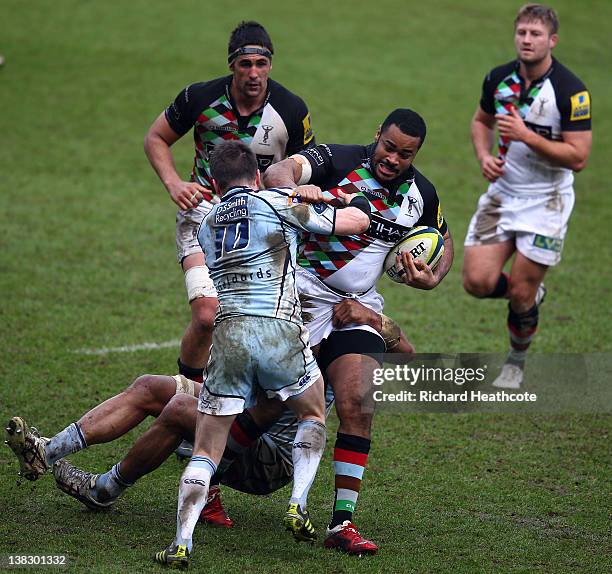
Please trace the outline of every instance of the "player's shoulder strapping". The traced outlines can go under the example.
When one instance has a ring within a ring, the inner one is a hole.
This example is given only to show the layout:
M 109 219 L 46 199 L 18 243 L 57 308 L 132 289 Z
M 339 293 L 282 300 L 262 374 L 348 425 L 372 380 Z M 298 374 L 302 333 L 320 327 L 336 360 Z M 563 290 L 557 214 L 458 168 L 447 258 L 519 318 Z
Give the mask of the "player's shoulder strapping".
M 265 203 L 275 214 L 281 221 L 286 221 L 286 212 L 299 205 L 304 205 L 300 195 L 296 190 L 289 187 L 278 187 L 265 189 L 253 194 L 253 196 Z
M 268 188 L 264 190 L 257 192 L 256 196 L 274 201 L 281 200 L 286 200 L 290 198 L 298 196 L 298 194 L 290 187 L 277 187 L 273 188 Z
M 251 190 L 249 194 L 255 201 L 259 201 L 263 203 L 267 206 L 278 216 L 278 209 L 291 204 L 292 202 L 292 197 L 297 195 L 294 190 L 288 187 L 281 187 L 277 188 L 271 188 L 260 190 L 256 192 Z

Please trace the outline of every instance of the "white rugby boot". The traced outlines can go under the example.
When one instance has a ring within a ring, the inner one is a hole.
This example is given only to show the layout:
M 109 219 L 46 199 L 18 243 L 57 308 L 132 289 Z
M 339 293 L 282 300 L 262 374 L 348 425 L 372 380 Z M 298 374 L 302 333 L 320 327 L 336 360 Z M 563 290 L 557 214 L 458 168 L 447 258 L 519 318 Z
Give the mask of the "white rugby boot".
M 497 378 L 493 381 L 492 386 L 497 388 L 515 390 L 520 389 L 523 379 L 523 368 L 513 363 L 505 363 L 502 367 L 501 371 Z

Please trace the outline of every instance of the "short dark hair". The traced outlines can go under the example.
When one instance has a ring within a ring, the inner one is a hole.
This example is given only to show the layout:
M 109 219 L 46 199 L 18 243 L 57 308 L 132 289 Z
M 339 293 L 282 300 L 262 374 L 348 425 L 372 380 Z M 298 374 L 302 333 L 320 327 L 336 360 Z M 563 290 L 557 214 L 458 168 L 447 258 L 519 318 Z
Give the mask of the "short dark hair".
M 229 140 L 216 144 L 210 158 L 210 168 L 211 176 L 216 182 L 220 189 L 221 194 L 233 186 L 252 182 L 256 177 L 258 167 L 255 155 L 248 145 L 239 140 Z
M 264 27 L 256 21 L 242 21 L 231 33 L 228 46 L 228 56 L 240 48 L 247 45 L 256 45 L 266 47 L 272 55 L 274 53 L 273 46 L 271 39 Z
M 559 22 L 558 17 L 554 9 L 542 4 L 531 3 L 525 5 L 520 8 L 514 22 L 515 30 L 518 23 L 523 20 L 530 21 L 538 20 L 548 26 L 551 35 L 557 33 L 559 28 Z
M 423 145 L 426 135 L 426 124 L 422 117 L 417 113 L 409 109 L 398 108 L 391 112 L 384 121 L 381 127 L 381 133 L 385 131 L 390 125 L 396 125 L 404 134 L 420 138 L 419 148 Z

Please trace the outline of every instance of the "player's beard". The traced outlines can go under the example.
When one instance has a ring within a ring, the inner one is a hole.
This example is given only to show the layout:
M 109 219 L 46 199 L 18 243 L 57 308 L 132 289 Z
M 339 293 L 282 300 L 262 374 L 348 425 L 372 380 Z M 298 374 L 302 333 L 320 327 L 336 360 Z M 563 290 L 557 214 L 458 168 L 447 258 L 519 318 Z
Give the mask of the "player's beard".
M 539 66 L 547 60 L 547 59 L 552 57 L 551 51 L 547 50 L 542 53 L 538 55 L 533 49 L 528 55 L 524 56 L 521 55 L 520 51 L 518 52 L 517 57 L 520 63 L 527 68 L 535 68 Z

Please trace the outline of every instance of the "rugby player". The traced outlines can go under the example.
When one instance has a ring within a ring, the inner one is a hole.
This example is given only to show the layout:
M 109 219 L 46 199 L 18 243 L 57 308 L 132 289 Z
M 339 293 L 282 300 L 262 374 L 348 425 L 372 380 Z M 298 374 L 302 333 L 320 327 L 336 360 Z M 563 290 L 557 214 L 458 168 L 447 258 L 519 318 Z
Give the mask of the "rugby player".
M 264 171 L 270 164 L 315 143 L 308 110 L 301 98 L 268 77 L 272 67 L 273 44 L 268 34 L 261 24 L 250 21 L 240 23 L 231 34 L 228 47 L 228 59 L 231 75 L 187 86 L 157 118 L 146 134 L 144 146 L 148 159 L 178 208 L 176 228 L 177 257 L 185 274 L 185 282 L 192 315 L 182 339 L 178 364 L 180 373 L 192 380 L 201 381 L 203 368 L 208 358 L 217 301 L 217 295 L 207 269 L 202 251 L 197 239 L 197 230 L 202 220 L 219 198 L 212 186 L 209 165 L 211 153 L 217 144 L 229 139 L 236 139 L 247 143 L 256 155 L 260 172 Z M 195 148 L 194 166 L 189 181 L 183 181 L 176 171 L 170 147 L 193 128 Z
M 592 139 L 590 97 L 583 83 L 551 55 L 558 41 L 558 19 L 554 10 L 541 4 L 527 4 L 520 9 L 514 23 L 514 42 L 518 58 L 489 72 L 484 80 L 480 103 L 471 122 L 471 134 L 475 152 L 483 175 L 490 183 L 486 192 L 481 196 L 466 236 L 463 270 L 463 284 L 466 291 L 475 297 L 509 299 L 507 321 L 511 350 L 493 386 L 517 390 L 523 382 L 523 372 L 527 351 L 538 327 L 539 307 L 545 293 L 543 279 L 549 267 L 559 263 L 569 218 L 574 204 L 573 173 L 585 168 L 590 152 Z M 498 156 L 492 155 L 496 125 L 499 131 Z M 510 273 L 503 272 L 504 265 L 514 255 Z
M 182 376 L 142 375 L 123 391 L 91 410 L 50 439 L 42 437 L 20 417 L 11 418 L 6 429 L 6 441 L 19 459 L 20 475 L 30 480 L 36 480 L 51 468 L 59 488 L 91 508 L 100 509 L 110 507 L 128 486 L 132 486 L 138 479 L 154 470 L 171 455 L 175 447 L 183 439 L 193 441 L 200 384 Z M 221 483 L 249 494 L 265 494 L 275 491 L 290 481 L 293 474 L 291 448 L 297 429 L 297 418 L 278 401 L 271 401 L 263 408 L 252 408 L 238 416 L 231 428 L 225 458 L 232 463 L 220 477 Z M 115 440 L 140 424 L 148 416 L 157 417 L 149 429 L 140 436 L 124 458 L 105 473 L 96 475 L 73 466 L 63 458 L 91 446 Z M 201 519 L 215 526 L 231 527 L 232 523 L 221 505 L 217 488 L 209 493 L 209 502 L 202 512 Z M 327 410 L 331 408 L 334 396 L 328 393 Z
M 426 127 L 422 118 L 412 110 L 398 108 L 386 118 L 371 145 L 320 145 L 303 151 L 270 167 L 264 175 L 266 186 L 285 185 L 293 187 L 309 182 L 329 191 L 329 198 L 357 192 L 368 200 L 372 213 L 370 228 L 362 234 L 347 236 L 337 233 L 329 237 L 311 233 L 303 243 L 298 260 L 298 288 L 313 351 L 318 354 L 318 362 L 334 392 L 340 424 L 334 448 L 335 496 L 333 510 L 324 545 L 329 548 L 338 548 L 352 554 L 374 554 L 378 548 L 374 543 L 363 538 L 352 521 L 371 444 L 372 409 L 364 408 L 364 401 L 371 396 L 373 370 L 379 366 L 380 356 L 385 350 L 385 343 L 380 335 L 376 319 L 384 304 L 383 298 L 375 289 L 382 272 L 384 259 L 395 243 L 417 225 L 436 227 L 444 236 L 445 252 L 435 270 L 405 253 L 397 257 L 405 272 L 404 283 L 414 288 L 429 289 L 436 287 L 450 269 L 453 257 L 452 241 L 441 211 L 435 188 L 412 164 L 425 139 Z M 338 309 L 347 309 L 355 299 L 374 312 L 370 324 L 355 324 L 350 319 L 338 320 Z
M 141 375 L 124 390 L 89 411 L 79 419 L 49 439 L 42 437 L 20 417 L 13 417 L 6 427 L 6 441 L 20 462 L 20 476 L 35 481 L 52 468 L 58 487 L 90 508 L 97 509 L 110 507 L 125 490 L 143 476 L 154 470 L 169 457 L 181 440 L 193 441 L 200 383 L 192 381 L 180 374 L 175 376 L 155 375 Z M 259 404 L 238 415 L 231 428 L 222 462 L 224 468 L 216 476 L 221 483 L 239 491 L 251 494 L 268 494 L 287 484 L 293 476 L 291 450 L 297 430 L 297 418 L 278 401 L 267 401 L 265 405 Z M 113 441 L 139 425 L 149 416 L 157 417 L 150 429 L 140 436 L 124 458 L 103 474 L 94 474 L 75 467 L 63 458 L 94 445 Z M 215 526 L 232 527 L 232 522 L 221 504 L 219 488 L 209 489 L 208 502 L 201 514 L 201 520 Z M 392 319 L 384 316 L 378 323 L 386 328 L 381 332 L 391 351 L 411 355 L 415 350 Z M 337 312 L 341 320 L 374 322 L 371 311 L 356 301 L 351 301 L 350 309 L 338 307 Z M 326 394 L 326 412 L 330 411 L 334 397 L 328 387 Z
M 189 565 L 194 528 L 207 499 L 210 482 L 222 457 L 231 424 L 244 409 L 257 401 L 256 390 L 260 389 L 270 398 L 279 398 L 298 416 L 298 427 L 292 450 L 294 476 L 292 492 L 284 523 L 296 540 L 311 541 L 316 537 L 307 509 L 307 496 L 315 476 L 326 442 L 325 411 L 323 379 L 308 344 L 308 333 L 303 326 L 295 279 L 298 236 L 299 231 L 326 235 L 364 232 L 370 226 L 370 207 L 364 197 L 342 194 L 343 210 L 321 203 L 313 205 L 303 204 L 300 191 L 273 189 L 260 191 L 260 175 L 254 153 L 241 141 L 226 141 L 217 146 L 210 163 L 213 186 L 221 198 L 202 222 L 198 234 L 219 299 L 206 378 L 200 390 L 193 455 L 180 480 L 178 501 L 176 537 L 169 546 L 155 555 L 155 562 L 174 567 Z M 314 188 L 315 195 L 322 195 L 320 189 Z

